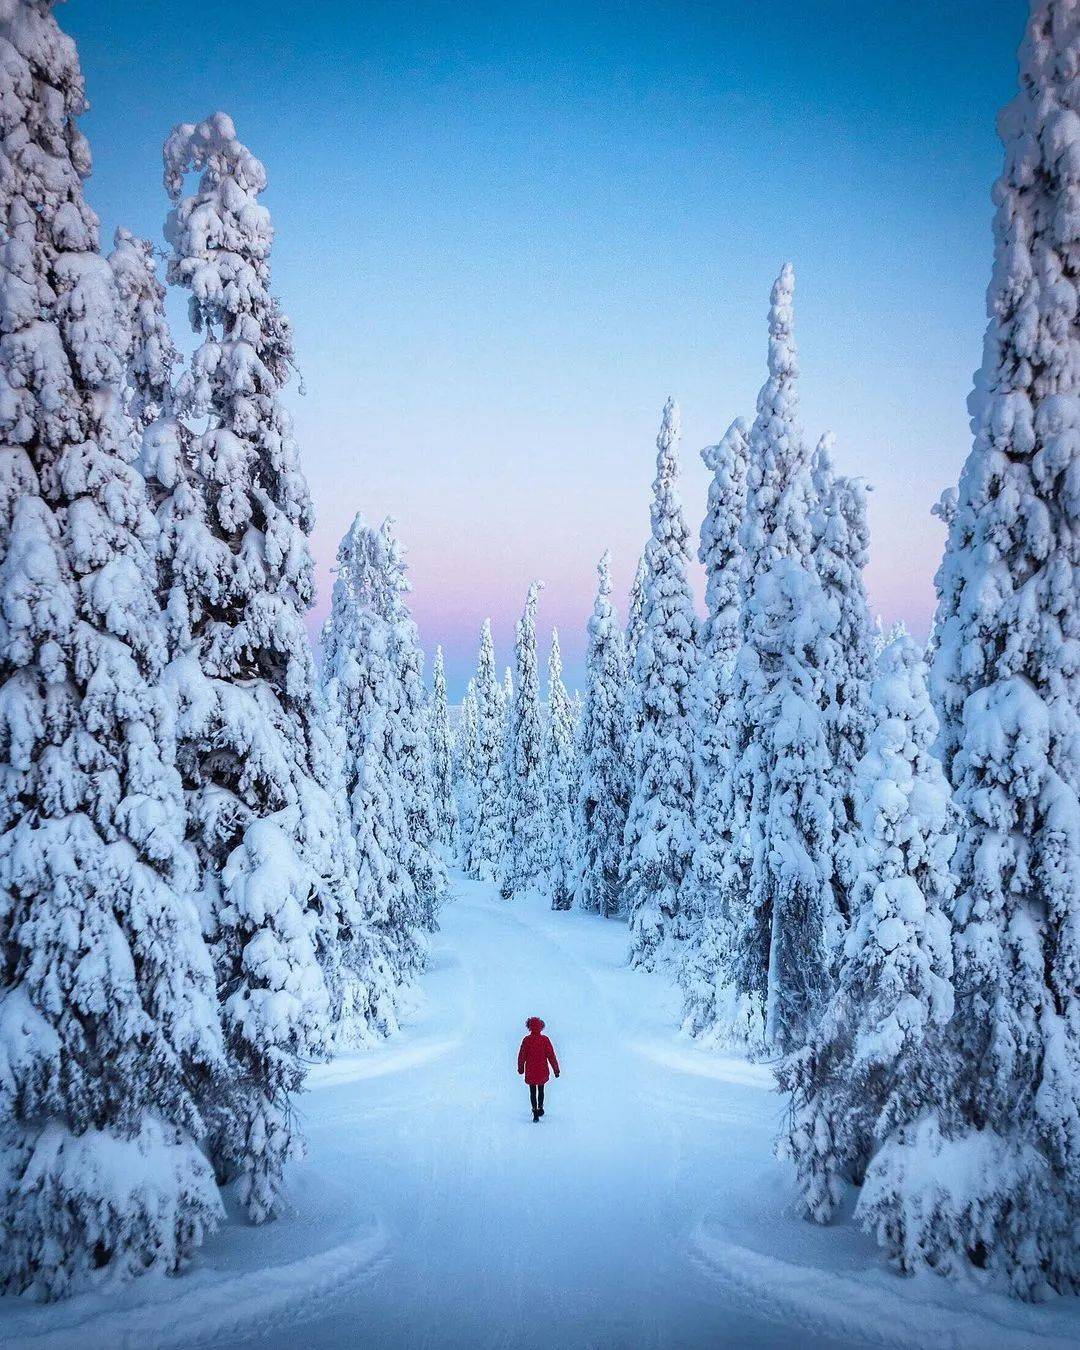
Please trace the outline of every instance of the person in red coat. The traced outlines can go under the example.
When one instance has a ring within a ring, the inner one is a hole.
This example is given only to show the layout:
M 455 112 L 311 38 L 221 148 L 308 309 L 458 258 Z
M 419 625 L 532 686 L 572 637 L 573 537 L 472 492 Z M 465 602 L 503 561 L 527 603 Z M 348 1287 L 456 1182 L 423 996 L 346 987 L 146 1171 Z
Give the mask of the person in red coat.
M 523 1074 L 529 1087 L 534 1123 L 539 1121 L 544 1114 L 544 1097 L 545 1085 L 549 1078 L 549 1065 L 556 1079 L 560 1074 L 560 1068 L 551 1041 L 543 1032 L 545 1024 L 539 1017 L 529 1017 L 526 1022 L 529 1034 L 523 1038 L 518 1054 L 518 1073 Z

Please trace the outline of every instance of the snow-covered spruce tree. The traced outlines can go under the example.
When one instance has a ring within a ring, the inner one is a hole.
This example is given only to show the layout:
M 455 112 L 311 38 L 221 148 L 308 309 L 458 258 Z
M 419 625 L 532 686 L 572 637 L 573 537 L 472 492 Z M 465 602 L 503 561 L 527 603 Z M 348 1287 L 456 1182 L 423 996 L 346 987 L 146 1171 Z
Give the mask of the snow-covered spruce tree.
M 399 985 L 403 982 L 386 921 L 391 905 L 389 878 L 382 887 L 381 846 L 388 830 L 401 827 L 404 817 L 393 808 L 382 818 L 375 842 L 354 816 L 354 808 L 362 812 L 371 801 L 394 800 L 385 777 L 373 772 L 371 783 L 360 786 L 356 757 L 362 752 L 357 720 L 366 692 L 354 654 L 357 649 L 358 607 L 354 601 L 355 577 L 367 577 L 366 557 L 354 564 L 355 550 L 364 547 L 362 517 L 358 517 L 339 545 L 331 608 L 320 635 L 322 658 L 318 694 L 331 755 L 330 792 L 342 824 L 341 855 L 351 882 L 349 901 L 340 911 L 337 938 L 338 974 L 332 1017 L 332 1041 L 335 1049 L 351 1048 L 390 1034 L 398 1028 Z
M 436 836 L 446 859 L 456 859 L 459 847 L 459 818 L 454 786 L 454 739 L 450 725 L 444 662 L 442 647 L 437 645 L 433 670 L 433 684 L 429 714 L 429 724 L 436 831 Z
M 203 340 L 176 388 L 184 419 L 197 430 L 192 447 L 206 519 L 199 538 L 213 540 L 215 568 L 225 546 L 230 554 L 228 583 L 203 589 L 203 565 L 196 563 L 184 600 L 191 637 L 168 671 L 168 687 L 179 714 L 178 762 L 188 790 L 190 834 L 199 858 L 204 917 L 215 960 L 231 1073 L 229 1111 L 211 1135 L 211 1150 L 220 1176 L 239 1174 L 240 1201 L 254 1222 L 271 1217 L 280 1206 L 283 1165 L 297 1146 L 289 1098 L 302 1085 L 305 1061 L 325 1052 L 331 999 L 322 967 L 343 907 L 340 864 L 333 856 L 335 814 L 326 789 L 328 745 L 320 723 L 313 658 L 302 619 L 313 598 L 313 571 L 306 538 L 312 527 L 311 506 L 288 416 L 278 397 L 292 364 L 291 328 L 268 288 L 272 225 L 258 198 L 267 183 L 263 165 L 238 141 L 229 117 L 218 113 L 203 123 L 178 125 L 164 145 L 165 183 L 175 204 L 167 222 L 169 280 L 189 289 L 192 321 Z M 199 173 L 194 193 L 184 196 L 185 176 Z
M 814 566 L 827 596 L 831 598 L 837 608 L 836 667 L 829 682 L 828 734 L 836 784 L 845 802 L 845 823 L 837 844 L 836 865 L 838 897 L 846 913 L 850 907 L 848 898 L 860 866 L 855 841 L 854 775 L 865 748 L 874 660 L 873 629 L 864 580 L 869 550 L 865 484 L 860 480 L 835 473 L 833 462 L 834 436 L 823 435 L 814 456 L 815 514 Z
M 768 377 L 758 396 L 755 419 L 750 429 L 748 455 L 747 504 L 741 537 L 745 555 L 744 583 L 751 595 L 755 580 L 780 558 L 794 558 L 806 567 L 812 566 L 814 492 L 811 474 L 811 461 L 798 413 L 798 358 L 794 335 L 794 272 L 791 264 L 785 264 L 772 289 L 769 316 Z
M 1074 207 L 1080 188 L 1080 87 L 1074 75 L 1080 39 L 1078 0 L 1033 3 L 1021 57 L 1020 93 L 999 118 L 1006 165 L 995 187 L 995 254 L 983 364 L 970 403 L 975 443 L 962 473 L 942 569 L 933 690 L 942 722 L 940 743 L 963 823 L 955 862 L 954 949 L 956 1008 L 944 1052 L 952 1092 L 943 1110 L 929 1100 L 923 1118 L 886 1140 L 868 1172 L 859 1214 L 902 1268 L 973 1269 L 1027 1299 L 1080 1288 L 1080 1252 L 1075 1233 L 1080 1204 L 1080 756 L 1080 604 L 1080 326 L 1075 303 L 1080 254 Z
M 887 645 L 900 639 L 910 636 L 906 623 L 901 618 L 893 622 L 889 629 L 887 637 L 888 641 Z M 882 653 L 875 651 L 874 655 L 875 661 Z
M 931 693 L 934 694 L 934 672 L 937 666 L 936 657 L 938 642 L 938 625 L 944 618 L 943 594 L 947 582 L 943 556 L 943 562 L 935 572 L 934 581 L 937 603 L 931 622 L 926 648 L 926 657 L 931 673 Z M 937 501 L 931 508 L 931 515 L 941 520 L 944 525 L 947 539 L 956 516 L 958 495 L 956 487 L 949 487 L 942 491 Z
M 886 631 L 880 615 L 874 621 L 872 637 L 872 654 L 875 667 L 884 652 L 898 639 L 909 636 L 907 627 L 903 620 L 896 620 Z M 929 664 L 928 659 L 929 655 L 928 650 L 924 650 L 924 660 Z
M 410 612 L 406 598 L 410 590 L 403 549 L 389 517 L 380 528 L 377 545 L 382 554 L 377 574 L 382 583 L 380 601 L 389 630 L 392 671 L 399 707 L 392 723 L 394 768 L 399 777 L 406 824 L 404 864 L 412 880 L 417 906 L 417 923 L 429 932 L 437 929 L 437 913 L 447 891 L 446 866 L 438 847 L 427 699 L 423 678 L 423 655 L 418 630 Z
M 632 670 L 643 631 L 650 549 L 647 544 L 639 557 L 629 594 L 625 643 L 628 661 Z
M 125 409 L 139 434 L 170 409 L 173 402 L 172 379 L 180 360 L 164 311 L 165 288 L 158 277 L 153 244 L 119 227 L 114 235 L 114 247 L 109 259 L 116 287 L 121 318 L 123 351 L 125 369 L 124 388 Z
M 582 770 L 580 752 L 584 707 L 583 697 L 580 690 L 575 688 L 572 692 L 568 691 L 568 711 L 571 747 L 570 809 L 572 822 L 576 822 L 577 804 L 580 798 L 582 779 Z M 571 904 L 576 890 L 577 863 L 576 857 L 572 855 L 570 876 Z M 576 851 L 577 845 L 576 841 L 573 846 Z
M 509 665 L 504 668 L 503 680 L 499 690 L 501 717 L 503 757 L 503 777 L 507 790 L 504 794 L 503 807 L 503 817 L 500 836 L 504 850 L 510 827 L 510 815 L 511 803 L 508 790 L 513 771 L 512 763 L 514 750 L 513 732 L 514 700 L 513 671 Z M 500 858 L 500 868 L 504 881 L 507 857 L 504 851 Z
M 386 580 L 378 572 L 385 559 L 378 534 L 358 514 L 339 545 L 330 614 L 323 632 L 322 672 L 325 698 L 341 728 L 342 777 L 356 853 L 358 918 L 354 929 L 343 942 L 343 960 L 352 973 L 354 985 L 367 989 L 366 1002 L 356 995 L 350 1001 L 361 1008 L 373 1031 L 388 1033 L 397 1027 L 398 989 L 413 979 L 426 959 L 426 940 L 418 931 L 414 885 L 405 865 L 407 823 L 396 759 L 397 738 L 392 725 L 400 713 L 400 698 L 394 674 L 391 630 L 384 613 Z
M 374 931 L 360 904 L 358 862 L 346 776 L 348 765 L 348 740 L 337 698 L 331 699 L 326 684 L 317 686 L 321 719 L 330 752 L 325 790 L 334 811 L 331 844 L 341 872 L 340 890 L 344 900 L 336 915 L 332 967 L 324 966 L 331 999 L 331 1041 L 334 1049 L 352 1048 L 388 1034 L 395 1024 L 393 1005 L 394 975 L 384 945 Z
M 505 721 L 502 690 L 497 678 L 490 620 L 485 620 L 482 629 L 477 672 L 474 685 L 477 751 L 475 770 L 475 807 L 465 869 L 474 879 L 490 882 L 498 881 L 505 826 L 506 806 Z
M 649 568 L 650 540 L 640 555 L 629 593 L 625 642 L 628 677 L 626 689 L 627 711 L 627 723 L 631 738 L 631 750 L 636 745 L 641 724 L 640 692 L 637 685 L 636 667 L 638 651 L 642 637 Z
M 0 1226 L 0 1288 L 53 1299 L 100 1278 L 182 1269 L 222 1211 L 211 1171 L 198 1145 L 224 1063 L 212 972 L 191 893 L 195 873 L 183 839 L 183 800 L 174 763 L 171 712 L 157 685 L 166 649 L 153 583 L 154 522 L 141 478 L 132 466 L 136 445 L 122 407 L 126 322 L 112 272 L 98 248 L 98 221 L 82 196 L 91 154 L 75 120 L 87 106 L 75 46 L 57 27 L 48 2 L 0 2 L 0 699 Z
M 584 711 L 584 701 L 581 691 L 576 688 L 569 695 L 573 752 L 573 774 L 571 788 L 572 815 L 576 810 L 576 805 L 580 798 L 582 782 L 581 745 Z M 572 885 L 576 886 L 576 861 L 572 873 Z
M 834 437 L 830 434 L 822 436 L 814 455 L 813 476 L 816 494 L 813 561 L 824 590 L 836 604 L 838 615 L 837 633 L 839 664 L 833 683 L 835 705 L 830 714 L 831 738 L 839 781 L 849 782 L 863 753 L 868 726 L 870 687 L 873 679 L 874 637 L 864 577 L 869 555 L 869 531 L 867 521 L 867 485 L 860 479 L 837 474 L 833 463 Z
M 183 405 L 172 385 L 179 360 L 164 313 L 164 288 L 158 279 L 152 245 L 118 229 L 110 260 L 126 318 L 126 406 L 141 434 L 140 463 L 159 522 L 157 553 L 159 588 L 171 660 L 162 679 L 170 690 L 182 684 L 188 697 L 180 727 L 181 746 L 203 744 L 208 723 L 202 719 L 214 708 L 215 689 L 197 665 L 197 636 L 207 614 L 243 601 L 246 574 L 226 540 L 208 528 L 206 485 L 194 463 L 191 429 L 179 414 Z M 353 925 L 345 913 L 355 905 L 355 867 L 331 737 L 335 732 L 326 719 L 330 711 L 320 702 L 310 746 L 309 772 L 298 779 L 300 843 L 318 871 L 320 896 L 317 953 L 330 994 L 333 1021 L 339 1027 L 351 1018 L 342 1008 L 346 993 L 339 958 L 339 935 Z
M 204 478 L 188 420 L 193 382 L 188 377 L 174 387 L 175 376 L 181 365 L 164 313 L 165 289 L 158 280 L 152 245 L 118 229 L 110 260 L 126 314 L 127 358 L 126 401 L 141 437 L 139 462 L 158 521 L 157 552 L 158 588 L 165 619 L 170 661 L 163 680 L 168 687 L 184 686 L 185 696 L 180 723 L 181 761 L 188 741 L 197 749 L 209 739 L 210 718 L 217 693 L 200 666 L 198 639 L 205 625 L 243 602 L 250 584 L 244 560 L 235 553 L 230 540 L 212 527 L 207 502 L 214 489 Z M 209 886 L 212 893 L 217 881 L 211 876 Z
M 940 1101 L 949 1088 L 929 1050 L 953 1012 L 952 957 L 947 911 L 955 886 L 949 864 L 957 842 L 949 789 L 933 749 L 938 730 L 926 686 L 926 669 L 911 638 L 900 638 L 883 652 L 873 686 L 869 742 L 855 773 L 854 794 L 861 870 L 853 889 L 853 922 L 846 935 L 837 986 L 806 1046 L 783 1062 L 777 1075 L 780 1088 L 791 1093 L 791 1109 L 780 1150 L 794 1161 L 806 1214 L 825 1223 L 839 1205 L 845 1179 L 860 1183 L 877 1142 L 924 1112 L 927 1101 Z
M 165 288 L 159 280 L 152 245 L 119 228 L 110 260 L 124 315 L 125 367 L 125 402 L 139 438 L 139 464 L 159 526 L 156 542 L 158 590 L 165 617 L 170 659 L 186 656 L 192 644 L 192 628 L 209 605 L 222 605 L 226 595 L 242 588 L 242 572 L 226 542 L 214 536 L 206 521 L 205 486 L 194 463 L 191 429 L 182 417 L 183 407 L 173 383 L 182 364 L 165 316 Z
M 110 258 L 125 320 L 126 354 L 125 405 L 141 437 L 139 464 L 158 518 L 157 553 L 159 592 L 166 619 L 166 635 L 171 659 L 162 679 L 167 687 L 203 685 L 194 701 L 205 712 L 214 699 L 201 675 L 192 673 L 193 629 L 207 610 L 221 606 L 230 587 L 244 578 L 227 543 L 208 529 L 204 484 L 193 464 L 191 430 L 179 415 L 172 375 L 180 360 L 164 314 L 164 288 L 158 279 L 152 245 L 120 228 Z M 344 1006 L 356 972 L 343 971 L 339 953 L 356 945 L 339 939 L 356 925 L 349 913 L 355 905 L 355 864 L 346 804 L 340 785 L 340 767 L 331 740 L 340 733 L 333 721 L 333 709 L 320 700 L 316 733 L 311 744 L 311 776 L 300 781 L 302 838 L 306 852 L 321 862 L 323 895 L 317 950 L 331 999 L 332 1018 L 338 1033 L 356 1019 Z M 181 724 L 181 737 L 198 741 L 200 732 L 185 718 Z
M 651 508 L 652 529 L 642 628 L 635 671 L 642 720 L 635 755 L 635 783 L 624 836 L 621 884 L 629 917 L 631 963 L 649 971 L 673 955 L 691 934 L 694 914 L 693 878 L 695 777 L 694 704 L 697 666 L 696 621 L 688 578 L 689 535 L 678 494 L 679 411 L 670 398 L 665 406 L 657 443 L 657 468 Z
M 750 926 L 733 934 L 735 949 L 741 956 L 744 940 L 762 941 L 761 928 L 768 924 L 762 988 L 764 1007 L 764 1045 L 771 1054 L 785 1054 L 798 1047 L 812 1030 L 831 990 L 831 968 L 844 931 L 833 882 L 836 840 L 844 822 L 842 800 L 835 786 L 828 740 L 828 672 L 835 668 L 835 607 L 824 594 L 815 574 L 795 559 L 777 559 L 756 583 L 748 637 L 768 677 L 761 692 L 761 779 L 767 786 L 768 808 L 761 822 L 761 851 L 752 876 Z
M 721 866 L 717 915 L 729 931 L 720 944 L 728 959 L 717 972 L 714 994 L 716 1021 L 689 1026 L 755 1055 L 765 1049 L 767 1003 L 775 1007 L 773 912 L 775 880 L 769 857 L 769 839 L 781 818 L 773 815 L 773 719 L 779 714 L 785 688 L 794 687 L 801 697 L 814 674 L 804 664 L 823 659 L 816 645 L 833 639 L 820 611 L 828 606 L 819 589 L 813 594 L 815 627 L 807 634 L 793 673 L 784 668 L 787 653 L 798 646 L 795 636 L 777 631 L 781 616 L 789 614 L 793 583 L 778 584 L 769 574 L 775 564 L 789 561 L 813 578 L 812 486 L 809 455 L 797 412 L 798 363 L 793 331 L 794 270 L 786 264 L 773 287 L 769 317 L 769 376 L 758 396 L 756 418 L 750 430 L 746 510 L 741 534 L 744 556 L 742 579 L 742 642 L 730 680 L 723 732 L 728 759 L 717 816 L 725 825 L 718 852 Z M 694 996 L 708 1018 L 709 996 L 700 990 Z M 832 856 L 832 841 L 819 840 L 817 847 Z M 832 666 L 819 665 L 816 675 L 823 680 Z
M 510 727 L 506 792 L 507 804 L 502 887 L 505 896 L 543 888 L 548 884 L 551 853 L 549 830 L 543 727 L 541 718 L 536 640 L 536 608 L 541 583 L 534 582 L 529 588 L 524 609 L 516 628 L 516 685 Z
M 572 705 L 563 681 L 562 659 L 557 628 L 553 629 L 548 668 L 548 709 L 546 763 L 547 768 L 546 795 L 548 814 L 547 832 L 550 846 L 549 874 L 551 883 L 553 909 L 568 910 L 573 902 L 574 833 L 574 813 L 576 778 L 576 750 Z
M 455 795 L 459 825 L 458 862 L 463 867 L 467 867 L 474 833 L 477 809 L 479 774 L 479 750 L 475 680 L 470 678 L 461 704 L 459 725 L 454 739 L 455 755 Z
M 620 866 L 624 833 L 632 788 L 632 770 L 628 758 L 628 730 L 626 688 L 628 678 L 624 637 L 611 598 L 612 587 L 609 552 L 605 552 L 598 564 L 598 591 L 588 626 L 587 681 L 578 752 L 581 769 L 577 813 L 578 866 L 577 903 L 582 909 L 609 917 L 620 913 Z
M 719 443 L 705 448 L 701 457 L 711 473 L 707 510 L 701 527 L 698 556 L 705 568 L 707 616 L 702 626 L 697 698 L 697 752 L 698 760 L 697 845 L 694 862 L 700 917 L 678 973 L 684 994 L 684 1027 L 698 1036 L 715 1022 L 717 977 L 729 964 L 727 923 L 720 909 L 718 893 L 722 866 L 724 775 L 728 767 L 724 733 L 728 687 L 741 636 L 741 575 L 743 556 L 740 534 L 746 505 L 748 427 L 741 418 L 732 423 Z
M 698 557 L 705 569 L 707 616 L 702 627 L 701 642 L 702 656 L 711 658 L 721 677 L 730 672 L 739 649 L 741 637 L 740 590 L 742 551 L 740 536 L 746 506 L 749 430 L 745 421 L 740 417 L 731 424 L 718 444 L 706 447 L 700 456 L 711 473 L 706 514 L 701 526 Z
M 504 721 L 504 738 L 508 749 L 512 738 L 514 701 L 514 684 L 512 668 L 508 665 L 504 670 L 504 675 L 500 691 L 500 695 Z

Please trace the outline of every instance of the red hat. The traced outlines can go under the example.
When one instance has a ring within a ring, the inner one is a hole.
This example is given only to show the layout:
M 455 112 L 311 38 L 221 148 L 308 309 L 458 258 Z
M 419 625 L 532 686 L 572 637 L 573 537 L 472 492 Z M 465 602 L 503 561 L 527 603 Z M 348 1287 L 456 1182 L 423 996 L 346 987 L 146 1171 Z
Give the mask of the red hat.
M 539 1032 L 543 1030 L 545 1025 L 544 1021 L 540 1017 L 533 1016 L 526 1019 L 526 1026 L 530 1031 Z

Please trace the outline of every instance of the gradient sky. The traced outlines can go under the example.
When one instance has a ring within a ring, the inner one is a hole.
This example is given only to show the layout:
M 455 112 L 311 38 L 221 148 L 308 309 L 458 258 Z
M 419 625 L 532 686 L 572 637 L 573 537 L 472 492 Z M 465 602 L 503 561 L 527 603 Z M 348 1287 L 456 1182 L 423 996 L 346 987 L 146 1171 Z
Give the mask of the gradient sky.
M 454 699 L 473 663 L 481 619 L 492 616 L 500 664 L 510 658 L 513 621 L 532 577 L 544 578 L 540 629 L 558 624 L 571 683 L 579 682 L 598 554 L 612 547 L 620 608 L 645 536 L 659 411 L 670 392 L 683 407 L 684 501 L 695 537 L 708 481 L 696 453 L 738 415 L 751 417 L 765 368 L 768 289 L 783 260 L 794 261 L 803 418 L 809 438 L 835 430 L 838 466 L 872 482 L 870 590 L 875 609 L 925 635 L 943 532 L 928 508 L 958 473 L 969 442 L 965 400 L 980 353 L 991 252 L 989 189 L 1001 163 L 994 114 L 1014 91 L 1025 0 L 774 0 L 756 3 L 459 3 L 241 0 L 68 0 L 58 17 L 78 41 L 92 107 L 83 121 L 96 161 L 88 191 L 108 237 L 119 222 L 159 241 L 167 204 L 161 186 L 161 142 L 172 125 L 224 108 L 268 169 L 275 226 L 274 283 L 293 322 L 306 395 L 288 394 L 316 504 L 321 619 L 336 542 L 354 513 L 395 516 L 410 552 L 416 614 L 428 651 L 443 643 Z

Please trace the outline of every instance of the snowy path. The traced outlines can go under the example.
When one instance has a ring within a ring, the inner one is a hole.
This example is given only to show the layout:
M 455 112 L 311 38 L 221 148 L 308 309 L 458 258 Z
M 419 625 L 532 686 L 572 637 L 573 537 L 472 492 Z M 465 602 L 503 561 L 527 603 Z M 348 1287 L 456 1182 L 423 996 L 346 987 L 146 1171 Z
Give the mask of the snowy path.
M 674 994 L 665 981 L 626 970 L 624 926 L 499 899 L 490 888 L 458 880 L 456 899 L 447 906 L 425 990 L 428 1008 L 412 1030 L 384 1048 L 316 1069 L 302 1106 L 310 1154 L 291 1179 L 296 1215 L 259 1231 L 231 1224 L 208 1245 L 198 1270 L 184 1280 L 149 1282 L 46 1310 L 0 1301 L 0 1343 L 30 1347 L 264 1346 L 497 1347 L 894 1346 L 1063 1346 L 1080 1340 L 1080 1310 L 1071 1302 L 1037 1310 L 957 1291 L 939 1280 L 901 1281 L 883 1269 L 871 1244 L 849 1230 L 820 1231 L 793 1216 L 789 1181 L 771 1154 L 780 1106 L 766 1070 L 710 1055 L 673 1036 Z M 565 1072 L 549 1089 L 547 1117 L 535 1126 L 513 1061 L 526 1014 L 545 1016 Z

